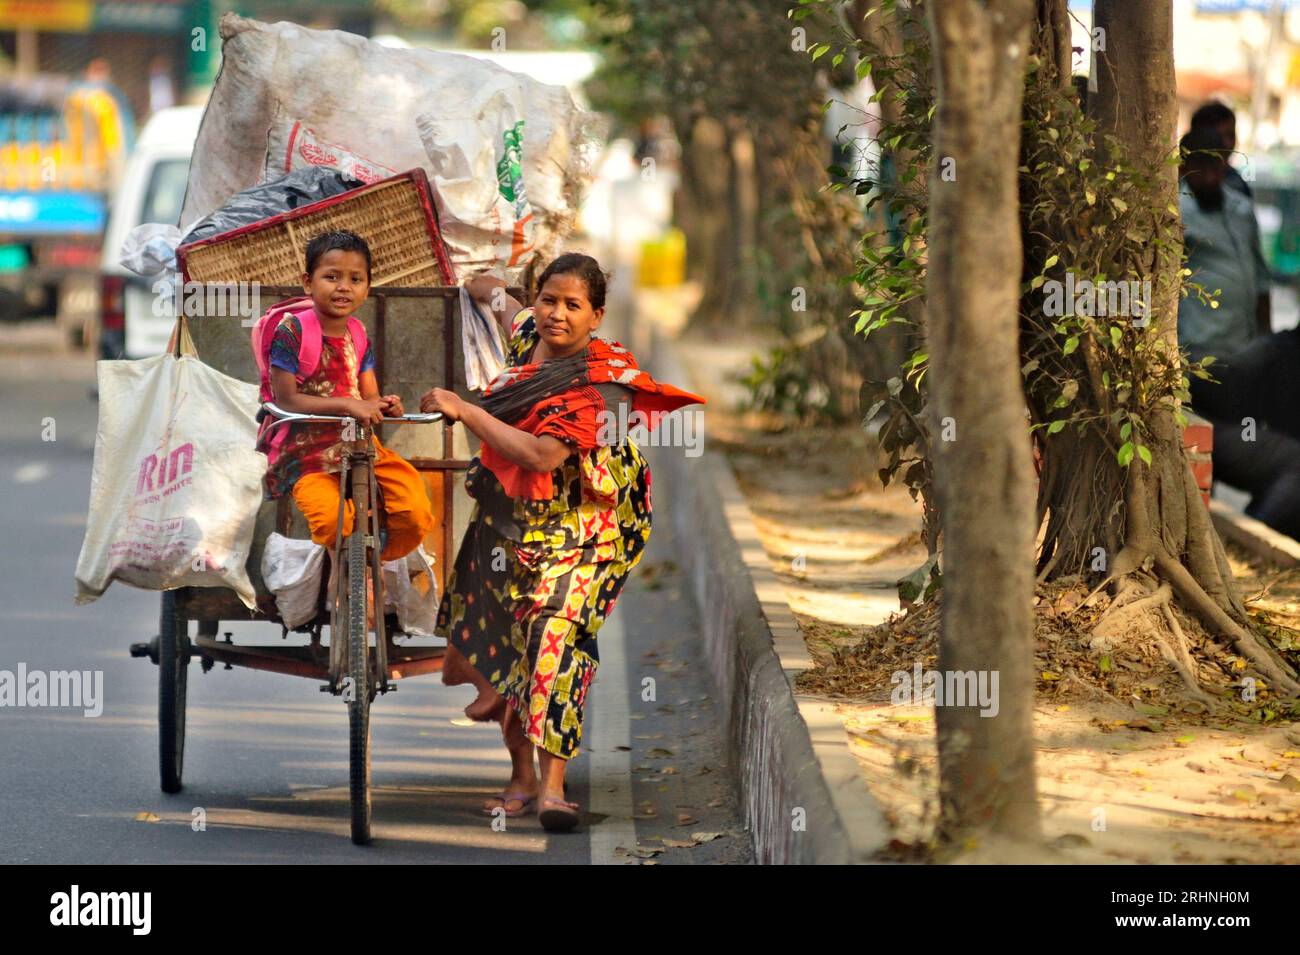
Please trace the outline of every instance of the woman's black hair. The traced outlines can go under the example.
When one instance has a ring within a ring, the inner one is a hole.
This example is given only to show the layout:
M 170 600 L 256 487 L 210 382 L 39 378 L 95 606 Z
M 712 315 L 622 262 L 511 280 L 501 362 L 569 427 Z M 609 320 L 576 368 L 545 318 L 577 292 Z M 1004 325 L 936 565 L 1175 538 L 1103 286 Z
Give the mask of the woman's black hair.
M 605 303 L 608 275 L 600 267 L 596 259 L 583 253 L 573 252 L 560 255 L 549 264 L 538 279 L 536 289 L 538 295 L 549 279 L 557 275 L 574 275 L 583 281 L 587 289 L 587 296 L 593 309 L 603 308 Z
M 314 236 L 306 245 L 306 270 L 309 275 L 314 272 L 324 254 L 331 251 L 359 252 L 366 260 L 367 279 L 371 279 L 372 257 L 369 246 L 361 236 L 349 230 L 334 230 Z

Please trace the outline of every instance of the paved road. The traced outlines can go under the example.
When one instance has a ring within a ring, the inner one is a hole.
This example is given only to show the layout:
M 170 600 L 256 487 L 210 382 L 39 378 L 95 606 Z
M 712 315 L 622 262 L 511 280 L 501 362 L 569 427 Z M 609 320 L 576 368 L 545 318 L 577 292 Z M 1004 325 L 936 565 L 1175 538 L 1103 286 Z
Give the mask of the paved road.
M 572 794 L 589 813 L 578 834 L 548 835 L 531 816 L 496 832 L 477 807 L 508 778 L 508 763 L 494 728 L 454 724 L 471 694 L 466 687 L 446 688 L 433 677 L 404 681 L 399 692 L 377 701 L 373 711 L 374 845 L 359 849 L 348 841 L 346 720 L 343 706 L 312 681 L 246 670 L 191 671 L 184 792 L 162 795 L 157 784 L 156 670 L 148 661 L 128 658 L 127 645 L 156 633 L 158 596 L 115 584 L 96 604 L 73 604 L 73 573 L 85 524 L 96 412 L 87 395 L 94 373 L 87 360 L 0 356 L 0 473 L 7 490 L 0 509 L 0 671 L 99 670 L 103 675 L 103 714 L 91 719 L 72 709 L 0 707 L 0 861 L 62 863 L 628 862 L 627 849 L 712 831 L 724 836 L 693 848 L 668 848 L 654 859 L 660 863 L 745 863 L 753 860 L 717 731 L 718 711 L 694 641 L 696 613 L 670 561 L 669 521 L 659 520 L 649 549 L 600 639 L 603 664 L 593 687 L 585 751 L 571 770 Z M 237 639 L 278 640 L 278 627 L 248 624 L 227 627 Z M 642 701 L 645 678 L 655 679 L 655 700 Z M 207 825 L 199 832 L 192 823 L 200 809 Z M 52 421 L 55 441 L 41 440 Z

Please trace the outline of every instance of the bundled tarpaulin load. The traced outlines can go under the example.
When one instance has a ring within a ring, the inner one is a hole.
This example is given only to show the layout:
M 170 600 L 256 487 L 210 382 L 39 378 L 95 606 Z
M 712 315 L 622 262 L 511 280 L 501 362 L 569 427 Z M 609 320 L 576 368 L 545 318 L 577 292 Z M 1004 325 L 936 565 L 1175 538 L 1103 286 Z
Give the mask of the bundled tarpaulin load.
M 424 49 L 393 49 L 346 32 L 310 30 L 290 23 L 267 24 L 226 13 L 220 23 L 223 62 L 200 127 L 180 221 L 188 225 L 212 213 L 237 192 L 300 168 L 324 165 L 367 183 L 422 167 L 435 189 L 439 223 L 458 274 L 469 275 L 498 264 L 505 265 L 507 281 L 518 284 L 531 260 L 556 256 L 572 227 L 599 150 L 599 119 L 576 106 L 565 88 L 542 83 L 479 58 Z M 336 87 L 341 76 L 348 79 L 346 96 L 322 97 L 319 90 Z M 266 149 L 248 149 L 251 143 L 266 143 Z
M 149 359 L 98 362 L 99 417 L 94 454 L 87 528 L 75 573 L 77 604 L 94 601 L 116 580 L 149 590 L 167 590 L 184 587 L 230 587 L 250 610 L 255 607 L 255 592 L 246 568 L 262 494 L 267 457 L 255 449 L 258 387 L 223 374 L 199 360 L 184 318 L 179 319 L 172 350 Z
M 210 214 L 192 225 L 184 234 L 175 224 L 145 223 L 134 227 L 125 237 L 118 259 L 123 267 L 145 278 L 156 279 L 150 284 L 163 301 L 172 301 L 179 274 L 177 251 L 181 246 L 235 230 L 346 192 L 364 184 L 333 168 L 313 166 L 289 173 L 273 181 L 260 184 L 235 194 Z
M 362 186 L 364 182 L 333 168 L 320 165 L 298 169 L 244 190 L 227 199 L 221 206 L 188 228 L 180 244 L 188 244 L 241 228 L 289 211 L 298 209 Z

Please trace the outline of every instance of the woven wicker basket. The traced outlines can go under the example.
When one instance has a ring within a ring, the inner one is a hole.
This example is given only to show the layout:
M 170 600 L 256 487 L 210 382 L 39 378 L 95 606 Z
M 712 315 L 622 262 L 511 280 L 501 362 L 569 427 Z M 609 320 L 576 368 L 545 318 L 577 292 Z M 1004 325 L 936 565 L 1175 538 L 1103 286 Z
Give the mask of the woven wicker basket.
M 186 280 L 209 283 L 257 282 L 263 285 L 298 286 L 304 269 L 306 244 L 315 234 L 344 228 L 360 234 L 370 246 L 373 262 L 372 286 L 415 287 L 457 284 L 438 230 L 426 178 L 420 169 L 396 176 L 178 249 Z

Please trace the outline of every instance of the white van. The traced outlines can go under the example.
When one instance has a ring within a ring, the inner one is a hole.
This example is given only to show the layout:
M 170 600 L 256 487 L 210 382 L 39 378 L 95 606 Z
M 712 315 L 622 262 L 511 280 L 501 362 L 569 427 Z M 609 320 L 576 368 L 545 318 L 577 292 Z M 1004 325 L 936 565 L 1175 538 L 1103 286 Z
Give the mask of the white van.
M 136 143 L 112 205 L 104 237 L 100 274 L 100 314 L 99 357 L 104 359 L 148 357 L 165 351 L 175 319 L 170 313 L 155 315 L 152 283 L 124 268 L 119 261 L 121 246 L 129 231 L 143 223 L 178 223 L 187 183 L 191 157 L 204 107 L 184 106 L 158 110 L 147 122 Z

